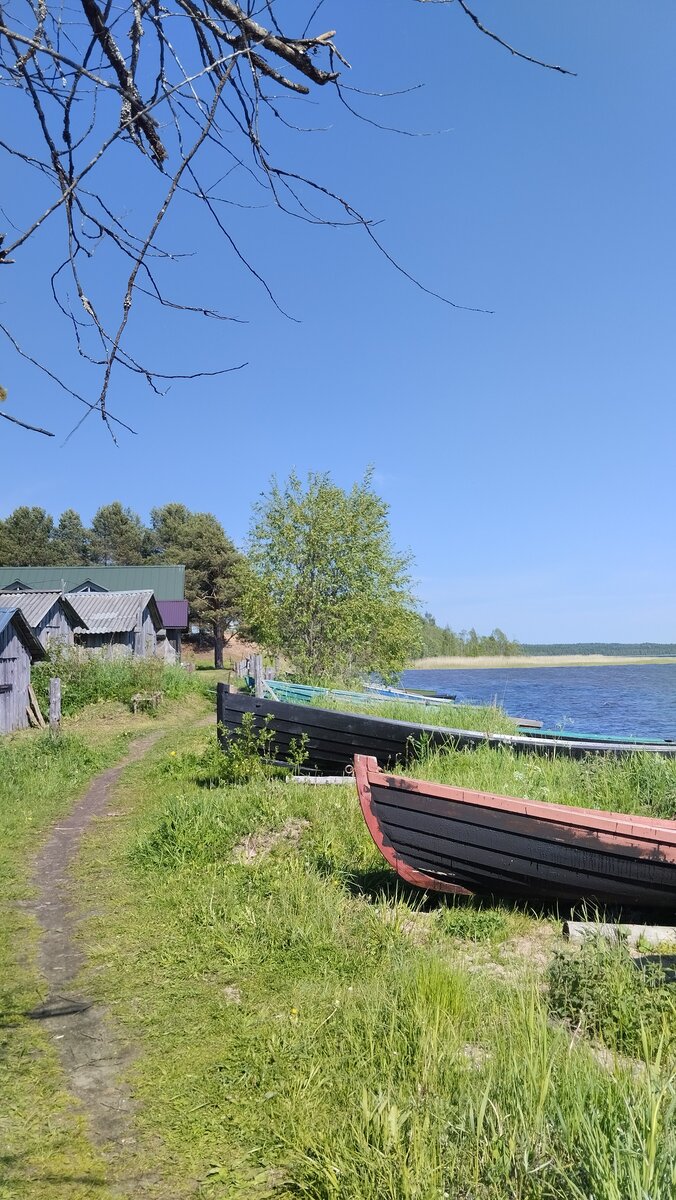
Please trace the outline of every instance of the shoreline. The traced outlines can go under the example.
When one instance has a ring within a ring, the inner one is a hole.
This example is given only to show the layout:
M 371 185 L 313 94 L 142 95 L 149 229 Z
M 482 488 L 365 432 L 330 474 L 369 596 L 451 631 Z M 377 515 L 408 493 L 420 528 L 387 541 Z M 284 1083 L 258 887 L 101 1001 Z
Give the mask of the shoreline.
M 609 655 L 594 654 L 590 655 L 565 655 L 523 656 L 431 657 L 412 660 L 405 669 L 412 670 L 532 668 L 591 666 L 659 665 L 676 663 L 676 657 L 613 656 Z

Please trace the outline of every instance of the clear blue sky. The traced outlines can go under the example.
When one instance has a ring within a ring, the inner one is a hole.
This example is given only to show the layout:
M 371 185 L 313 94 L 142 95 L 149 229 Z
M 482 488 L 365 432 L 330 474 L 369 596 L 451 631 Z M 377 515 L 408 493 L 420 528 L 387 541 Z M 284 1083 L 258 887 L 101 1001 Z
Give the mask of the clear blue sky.
M 2 424 L 0 516 L 20 504 L 42 505 L 55 514 L 72 505 L 88 520 L 99 505 L 118 498 L 146 516 L 151 505 L 174 500 L 216 513 L 237 543 L 244 540 L 252 503 L 274 472 L 327 470 L 347 486 L 373 462 L 378 490 L 389 501 L 395 542 L 415 553 L 421 600 L 444 623 L 487 631 L 497 624 L 519 640 L 676 640 L 674 328 L 676 173 L 674 165 L 676 10 L 671 0 L 640 7 L 628 0 L 476 0 L 479 14 L 518 47 L 578 71 L 571 79 L 520 62 L 478 34 L 456 5 L 419 5 L 406 0 L 335 4 L 330 0 L 318 21 L 338 26 L 337 42 L 353 66 L 351 83 L 368 88 L 395 88 L 424 81 L 425 89 L 391 100 L 360 102 L 364 111 L 388 124 L 443 132 L 434 137 L 403 138 L 356 121 L 323 95 L 302 110 L 303 123 L 329 126 L 325 133 L 280 136 L 274 152 L 343 192 L 368 216 L 382 218 L 379 234 L 403 266 L 459 303 L 492 309 L 492 316 L 454 310 L 422 294 L 381 259 L 361 232 L 312 228 L 269 209 L 228 211 L 231 227 L 296 323 L 281 316 L 193 212 L 170 227 L 172 243 L 198 253 L 181 267 L 180 294 L 246 318 L 248 325 L 208 324 L 146 310 L 133 335 L 165 369 L 209 369 L 248 360 L 246 371 L 175 386 L 161 402 L 134 376 L 118 374 L 113 408 L 139 431 L 114 446 L 99 421 L 92 417 L 63 448 L 60 443 L 81 412 L 38 374 L 0 349 L 0 380 L 9 387 L 12 410 L 59 432 L 50 442 Z M 68 327 L 50 305 L 46 267 L 56 253 L 56 221 L 0 279 L 1 318 L 55 369 L 94 398 L 96 379 L 73 358 Z M 141 203 L 136 186 L 125 203 Z

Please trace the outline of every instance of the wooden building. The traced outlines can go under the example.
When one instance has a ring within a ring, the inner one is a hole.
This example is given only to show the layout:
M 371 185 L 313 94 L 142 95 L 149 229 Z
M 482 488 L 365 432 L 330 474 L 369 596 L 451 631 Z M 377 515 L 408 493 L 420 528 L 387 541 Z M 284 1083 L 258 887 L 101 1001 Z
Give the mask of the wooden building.
M 106 592 L 101 591 L 71 592 L 66 598 L 77 614 L 79 622 L 75 630 L 75 644 L 88 649 L 103 652 L 113 657 L 127 655 L 142 657 L 155 656 L 158 652 L 158 635 L 165 633 L 155 597 L 151 590 Z
M 30 567 L 10 566 L 0 567 L 0 591 L 25 591 L 56 590 L 64 593 L 87 592 L 119 592 L 152 590 L 158 605 L 168 645 L 160 649 L 161 655 L 168 661 L 180 660 L 182 637 L 188 630 L 188 603 L 185 599 L 185 566 L 178 564 L 146 564 L 141 565 L 35 566 Z
M 29 591 L 24 589 L 19 591 L 8 591 L 0 593 L 0 609 L 19 608 L 27 622 L 45 649 L 53 648 L 57 645 L 72 646 L 74 642 L 74 630 L 82 622 L 72 605 L 63 594 L 56 590 L 42 591 Z
M 18 608 L 0 608 L 0 734 L 28 727 L 27 711 L 29 699 L 28 694 L 32 661 L 46 657 L 45 650 Z
M 157 602 L 164 628 L 166 632 L 167 640 L 173 651 L 173 661 L 181 661 L 182 635 L 188 630 L 189 607 L 187 600 L 162 600 L 158 598 Z M 165 656 L 169 662 L 172 658 L 168 649 Z

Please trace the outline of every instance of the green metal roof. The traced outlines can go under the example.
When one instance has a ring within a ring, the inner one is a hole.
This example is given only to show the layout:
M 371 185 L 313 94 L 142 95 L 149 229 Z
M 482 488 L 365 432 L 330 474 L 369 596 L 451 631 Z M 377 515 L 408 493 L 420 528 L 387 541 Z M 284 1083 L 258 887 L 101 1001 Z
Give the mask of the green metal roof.
M 181 565 L 143 565 L 129 566 L 51 566 L 47 567 L 35 566 L 28 567 L 8 566 L 0 567 L 0 591 L 18 583 L 30 589 L 41 590 L 57 589 L 67 591 L 76 590 L 89 581 L 94 585 L 107 591 L 123 591 L 152 590 L 157 600 L 180 600 L 185 598 L 185 567 Z

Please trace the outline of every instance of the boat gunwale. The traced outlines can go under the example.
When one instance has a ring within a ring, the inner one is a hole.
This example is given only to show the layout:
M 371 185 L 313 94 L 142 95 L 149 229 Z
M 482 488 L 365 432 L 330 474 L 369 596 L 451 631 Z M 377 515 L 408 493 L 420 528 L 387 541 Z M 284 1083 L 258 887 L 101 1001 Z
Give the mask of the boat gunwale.
M 676 848 L 676 820 L 636 816 L 610 811 L 526 799 L 425 781 L 383 772 L 378 766 L 376 758 L 367 757 L 375 764 L 375 768 L 368 768 L 369 784 L 437 799 L 453 801 L 487 809 L 496 808 L 502 811 L 577 828 L 581 827 L 620 837 L 636 837 L 656 842 L 658 832 L 666 835 L 664 845 Z M 569 821 L 561 820 L 565 815 L 575 818 Z M 355 756 L 355 776 L 357 760 L 367 756 Z

